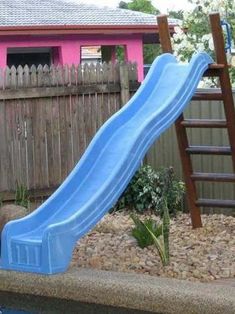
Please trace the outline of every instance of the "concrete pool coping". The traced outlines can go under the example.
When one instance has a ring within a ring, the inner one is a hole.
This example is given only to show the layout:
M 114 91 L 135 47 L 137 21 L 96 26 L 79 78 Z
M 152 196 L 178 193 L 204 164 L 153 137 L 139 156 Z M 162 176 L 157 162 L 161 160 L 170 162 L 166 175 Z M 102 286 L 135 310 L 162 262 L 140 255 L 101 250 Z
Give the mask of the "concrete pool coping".
M 48 276 L 29 273 L 23 273 L 11 271 L 0 270 L 0 291 L 56 298 L 111 306 L 142 310 L 164 314 L 164 313 L 185 314 L 197 313 L 218 314 L 223 313 L 230 314 L 235 314 L 235 287 L 230 287 L 226 285 L 205 284 L 166 278 L 138 274 L 103 271 L 81 268 L 71 268 L 66 273 Z

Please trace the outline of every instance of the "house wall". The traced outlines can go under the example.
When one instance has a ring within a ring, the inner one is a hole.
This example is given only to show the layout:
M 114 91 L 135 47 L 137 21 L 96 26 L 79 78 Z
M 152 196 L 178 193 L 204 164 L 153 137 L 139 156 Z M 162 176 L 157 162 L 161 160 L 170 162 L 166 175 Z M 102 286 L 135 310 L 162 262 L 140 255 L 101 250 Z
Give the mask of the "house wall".
M 118 36 L 112 35 L 108 36 L 80 35 L 71 35 L 69 36 L 62 36 L 52 37 L 28 36 L 14 37 L 12 36 L 1 38 L 0 43 L 0 67 L 4 68 L 7 64 L 7 48 L 34 47 L 53 47 L 55 52 L 52 59 L 54 63 L 67 64 L 69 65 L 74 64 L 79 64 L 81 59 L 81 46 L 112 46 L 121 45 L 125 46 L 126 56 L 126 61 L 136 62 L 138 65 L 138 80 L 143 81 L 143 52 L 142 35 L 122 35 Z

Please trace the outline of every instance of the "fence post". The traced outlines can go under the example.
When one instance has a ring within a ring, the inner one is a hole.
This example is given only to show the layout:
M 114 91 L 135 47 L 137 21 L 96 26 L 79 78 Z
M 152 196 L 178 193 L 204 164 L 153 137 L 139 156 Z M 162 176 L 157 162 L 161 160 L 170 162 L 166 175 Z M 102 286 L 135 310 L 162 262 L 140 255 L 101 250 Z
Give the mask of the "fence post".
M 128 64 L 126 63 L 121 63 L 120 66 L 120 78 L 121 96 L 121 106 L 125 105 L 128 101 L 130 98 L 129 81 Z

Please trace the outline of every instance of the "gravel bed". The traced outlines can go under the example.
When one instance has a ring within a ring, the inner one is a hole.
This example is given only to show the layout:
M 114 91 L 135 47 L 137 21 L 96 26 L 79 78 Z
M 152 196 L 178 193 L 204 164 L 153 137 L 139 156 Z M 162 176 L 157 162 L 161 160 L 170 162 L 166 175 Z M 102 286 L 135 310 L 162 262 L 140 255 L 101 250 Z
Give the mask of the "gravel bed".
M 96 227 L 93 231 L 80 240 L 74 251 L 72 262 L 72 266 L 126 272 L 144 273 L 155 276 L 170 277 L 189 280 L 206 282 L 222 278 L 235 278 L 235 218 L 222 215 L 202 215 L 203 224 L 203 228 L 192 230 L 189 215 L 185 214 L 181 214 L 171 220 L 170 237 L 170 265 L 163 267 L 155 247 L 153 246 L 143 249 L 138 246 L 136 240 L 132 237 L 131 232 L 133 225 L 132 221 L 127 213 L 123 213 L 108 214 Z M 158 219 L 154 215 L 153 219 Z

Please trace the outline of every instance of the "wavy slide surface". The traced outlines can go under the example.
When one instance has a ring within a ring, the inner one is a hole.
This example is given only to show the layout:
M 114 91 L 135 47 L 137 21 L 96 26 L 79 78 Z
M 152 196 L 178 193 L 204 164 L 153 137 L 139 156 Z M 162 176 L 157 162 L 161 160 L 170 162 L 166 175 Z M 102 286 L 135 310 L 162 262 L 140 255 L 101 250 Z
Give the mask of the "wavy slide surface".
M 21 219 L 10 222 L 4 227 L 1 240 L 1 268 L 49 274 L 65 271 L 71 259 L 73 249 L 77 241 L 97 223 L 118 199 L 137 170 L 147 150 L 159 136 L 163 132 L 176 120 L 190 100 L 204 72 L 213 61 L 206 53 L 199 53 L 194 56 L 189 64 L 179 64 L 172 54 L 164 54 L 155 60 L 145 80 L 139 89 L 129 102 L 119 111 L 112 116 L 98 131 L 81 159 L 67 178 L 53 195 L 33 213 Z

